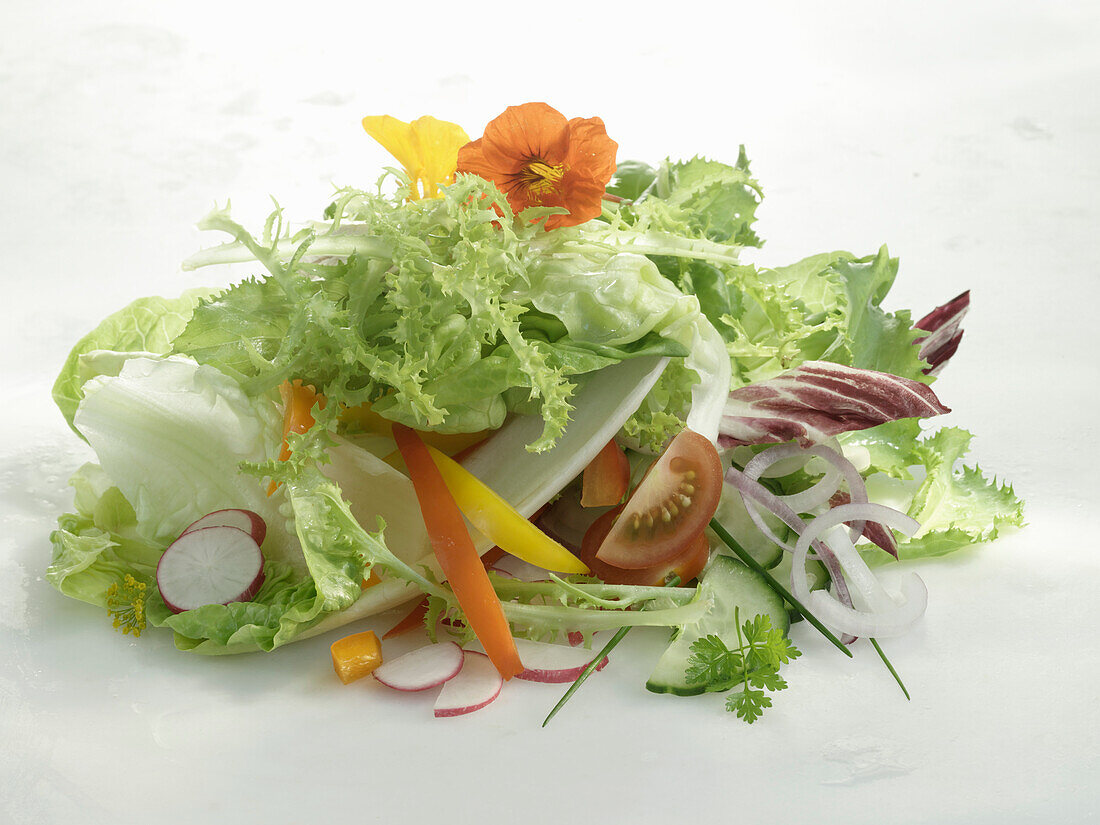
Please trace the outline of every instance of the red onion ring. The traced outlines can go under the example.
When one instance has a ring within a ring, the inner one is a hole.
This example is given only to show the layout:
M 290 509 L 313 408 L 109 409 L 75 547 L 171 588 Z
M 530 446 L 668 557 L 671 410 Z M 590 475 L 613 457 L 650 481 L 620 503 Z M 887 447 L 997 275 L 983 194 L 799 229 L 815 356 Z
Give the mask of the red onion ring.
M 808 526 L 787 504 L 757 481 L 748 477 L 735 467 L 730 467 L 725 476 L 725 481 L 735 488 L 745 500 L 746 509 L 752 517 L 757 505 L 762 506 L 778 517 L 800 536 L 804 534 Z M 817 539 L 811 543 L 817 557 L 826 567 L 837 590 L 837 597 L 844 604 L 851 605 L 851 599 L 840 564 L 830 549 Z M 762 521 L 758 522 L 754 519 L 754 523 L 772 540 L 780 546 L 793 552 L 793 548 L 784 541 L 778 540 Z M 806 588 L 805 575 L 801 584 Z M 794 576 L 794 568 L 792 568 L 792 580 Z
M 839 488 L 836 482 L 841 475 L 847 483 L 852 503 L 864 503 L 868 501 L 865 483 L 857 468 L 839 452 L 825 445 L 816 445 L 807 449 L 795 444 L 784 444 L 767 449 L 758 454 L 745 465 L 744 474 L 757 481 L 774 464 L 787 458 L 802 457 L 806 459 L 816 456 L 828 461 L 830 468 L 821 479 L 808 489 L 795 494 L 776 497 L 796 512 L 807 512 L 829 501 Z M 786 542 L 778 540 L 762 519 L 757 508 L 748 506 L 749 514 L 757 528 L 781 547 L 793 552 L 793 546 Z M 863 533 L 864 525 L 862 521 L 854 521 L 849 525 L 851 538 L 854 542 Z

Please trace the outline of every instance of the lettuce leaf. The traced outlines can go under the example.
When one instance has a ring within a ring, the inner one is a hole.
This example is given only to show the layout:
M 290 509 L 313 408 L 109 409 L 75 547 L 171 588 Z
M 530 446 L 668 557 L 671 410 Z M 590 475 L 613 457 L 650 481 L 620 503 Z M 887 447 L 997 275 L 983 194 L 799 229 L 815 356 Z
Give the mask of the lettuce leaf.
M 215 293 L 211 290 L 197 289 L 187 291 L 177 298 L 147 297 L 138 299 L 104 319 L 96 328 L 80 339 L 71 351 L 54 384 L 52 396 L 67 422 L 79 436 L 84 437 L 73 425 L 73 417 L 83 396 L 82 388 L 86 381 L 99 374 L 116 374 L 126 353 L 163 354 L 170 351 L 173 340 L 183 331 L 200 301 Z
M 913 537 L 898 536 L 899 558 L 906 559 L 940 556 L 996 538 L 1004 528 L 1024 526 L 1023 504 L 1010 486 L 989 478 L 977 467 L 969 467 L 961 463 L 969 448 L 972 434 L 958 427 L 946 427 L 922 436 L 917 419 L 908 419 L 888 423 L 862 431 L 842 434 L 839 439 L 847 456 L 863 468 L 871 499 L 905 511 L 921 524 Z M 890 556 L 860 546 L 875 562 L 888 561 Z
M 955 466 L 969 448 L 972 434 L 960 428 L 947 426 L 917 445 L 916 452 L 926 470 L 926 475 L 907 512 L 921 524 L 915 536 L 899 545 L 900 558 L 913 558 L 942 555 L 973 544 L 993 540 L 1005 526 L 1023 526 L 1023 505 L 1010 486 L 985 477 L 978 467 Z
M 730 365 L 724 342 L 701 311 L 698 299 L 682 292 L 664 276 L 647 256 L 621 252 L 587 264 L 551 257 L 531 269 L 530 290 L 523 296 L 540 311 L 560 319 L 574 342 L 596 346 L 629 346 L 654 333 L 682 347 L 687 356 L 670 365 L 643 406 L 643 416 L 628 421 L 627 432 L 652 448 L 660 446 L 683 425 L 681 417 L 692 418 L 688 425 L 708 437 L 717 436 L 718 420 L 728 392 Z
M 282 496 L 268 496 L 260 479 L 239 470 L 241 462 L 262 462 L 276 455 L 281 441 L 281 418 L 270 401 L 249 399 L 233 380 L 216 370 L 179 356 L 156 357 L 135 357 L 127 360 L 117 376 L 100 376 L 84 384 L 84 397 L 74 417 L 74 424 L 92 446 L 106 475 L 135 509 L 138 535 L 145 541 L 166 546 L 192 522 L 214 510 L 234 507 L 252 510 L 262 516 L 270 527 L 264 549 L 269 558 L 300 565 L 300 554 L 279 513 Z
M 427 538 L 408 528 L 415 500 L 406 478 L 348 442 L 334 448 L 333 474 L 351 477 L 359 515 L 392 514 L 404 531 L 398 542 L 405 562 L 388 549 L 380 532 L 368 533 L 360 525 L 340 487 L 311 464 L 299 469 L 270 499 L 260 478 L 248 469 L 261 466 L 282 438 L 271 402 L 250 400 L 229 376 L 179 356 L 128 358 L 117 376 L 101 376 L 89 382 L 74 420 L 96 450 L 102 465 L 86 464 L 73 478 L 75 514 L 63 515 L 51 537 L 55 551 L 46 578 L 64 594 L 110 609 L 108 592 L 128 575 L 146 586 L 145 616 L 152 625 L 173 629 L 179 647 L 202 653 L 230 653 L 272 649 L 302 636 L 320 623 L 345 615 L 348 622 L 372 609 L 385 609 L 409 598 L 408 587 L 390 584 L 363 601 L 362 582 L 373 563 L 417 579 L 409 564 L 427 552 Z M 245 507 L 261 514 L 269 526 L 264 545 L 266 583 L 251 602 L 207 606 L 173 615 L 155 590 L 156 563 L 169 543 L 195 518 L 222 507 Z

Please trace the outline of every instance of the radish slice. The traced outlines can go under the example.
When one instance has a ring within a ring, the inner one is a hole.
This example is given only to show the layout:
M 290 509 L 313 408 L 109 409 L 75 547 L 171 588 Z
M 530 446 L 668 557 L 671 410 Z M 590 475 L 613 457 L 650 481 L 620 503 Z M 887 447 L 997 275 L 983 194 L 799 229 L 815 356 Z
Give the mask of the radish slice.
M 445 683 L 437 698 L 434 708 L 434 715 L 439 718 L 463 715 L 481 709 L 495 700 L 500 693 L 503 684 L 503 680 L 496 668 L 485 654 L 474 651 L 466 651 L 461 669 L 457 676 Z
M 525 669 L 515 677 L 527 681 L 549 683 L 562 683 L 573 682 L 596 656 L 594 652 L 583 648 L 521 639 L 515 639 L 516 647 Z M 606 656 L 595 668 L 600 670 L 607 665 L 608 660 Z
M 455 677 L 463 667 L 463 650 L 455 643 L 450 641 L 437 644 L 430 644 L 405 654 L 376 668 L 372 674 L 379 682 L 393 689 L 409 692 L 421 691 L 438 686 Z
M 253 511 L 242 509 L 223 509 L 208 514 L 194 522 L 185 529 L 181 535 L 203 528 L 224 526 L 236 528 L 250 534 L 257 545 L 262 545 L 267 531 L 266 523 L 262 517 Z
M 264 582 L 263 559 L 259 546 L 249 533 L 232 526 L 215 526 L 196 529 L 182 535 L 166 549 L 158 564 L 156 575 L 157 586 L 166 605 L 174 614 L 212 604 L 219 605 L 252 600 Z

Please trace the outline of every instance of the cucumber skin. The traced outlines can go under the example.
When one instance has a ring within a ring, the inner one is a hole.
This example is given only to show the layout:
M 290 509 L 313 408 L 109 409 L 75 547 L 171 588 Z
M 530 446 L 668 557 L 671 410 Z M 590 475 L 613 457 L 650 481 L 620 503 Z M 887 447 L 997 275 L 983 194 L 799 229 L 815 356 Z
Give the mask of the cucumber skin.
M 681 696 L 699 695 L 709 690 L 704 686 L 687 683 L 685 674 L 691 653 L 690 646 L 697 639 L 707 635 L 716 635 L 731 648 L 737 647 L 737 631 L 734 621 L 736 607 L 742 624 L 760 614 L 769 614 L 773 626 L 787 632 L 790 626 L 790 619 L 783 600 L 775 594 L 763 578 L 739 561 L 723 555 L 715 555 L 700 584 L 698 598 L 715 597 L 714 607 L 698 622 L 689 626 L 682 626 L 661 657 L 646 683 L 647 690 L 656 693 L 668 693 Z

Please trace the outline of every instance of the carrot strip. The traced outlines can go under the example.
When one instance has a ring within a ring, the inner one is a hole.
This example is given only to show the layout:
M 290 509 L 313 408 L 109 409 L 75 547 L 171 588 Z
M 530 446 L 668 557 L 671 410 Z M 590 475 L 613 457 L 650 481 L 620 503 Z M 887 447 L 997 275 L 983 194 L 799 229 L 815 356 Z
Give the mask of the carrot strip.
M 296 379 L 292 382 L 285 381 L 280 385 L 279 390 L 284 406 L 283 439 L 279 457 L 279 461 L 286 461 L 291 453 L 287 437 L 292 432 L 301 434 L 306 432 L 316 423 L 312 413 L 313 406 L 318 405 L 324 410 L 326 398 L 315 391 L 313 386 L 303 385 L 301 379 Z M 267 495 L 271 496 L 279 486 L 274 480 L 269 486 Z
M 423 626 L 424 620 L 428 607 L 428 598 L 425 596 L 400 620 L 387 631 L 383 634 L 382 639 L 384 640 L 410 632 L 418 628 Z
M 509 679 L 524 669 L 515 646 L 502 606 L 489 580 L 462 516 L 426 446 L 414 430 L 403 425 L 394 424 L 393 434 L 409 472 L 435 555 L 472 629 L 503 679 Z

